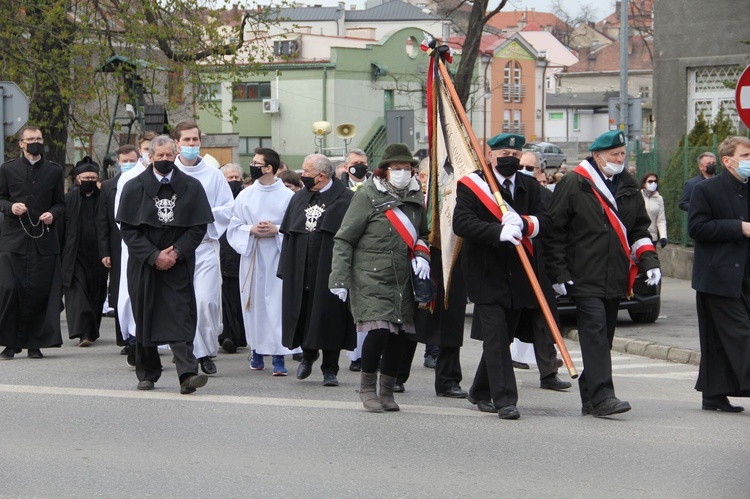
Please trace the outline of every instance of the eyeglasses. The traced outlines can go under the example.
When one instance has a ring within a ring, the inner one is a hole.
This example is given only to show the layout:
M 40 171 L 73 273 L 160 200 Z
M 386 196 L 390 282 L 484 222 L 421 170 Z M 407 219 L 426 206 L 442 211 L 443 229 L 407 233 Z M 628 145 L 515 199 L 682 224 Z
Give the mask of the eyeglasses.
M 401 168 L 397 167 L 388 167 L 388 170 L 393 171 L 410 171 L 413 169 L 410 167 L 405 167 Z
M 534 171 L 535 167 L 534 166 L 526 165 L 521 165 L 521 169 L 522 168 L 528 171 Z
M 657 183 L 657 181 L 655 180 L 647 180 L 646 184 L 647 183 L 650 184 Z
M 249 165 L 255 167 L 260 167 L 260 168 L 268 166 L 266 164 L 253 162 Z
M 98 177 L 83 177 L 78 180 L 82 181 L 97 181 L 98 179 Z
M 43 143 L 43 138 L 41 137 L 32 137 L 34 138 L 30 138 L 22 139 L 21 142 L 28 144 L 37 142 L 38 143 Z

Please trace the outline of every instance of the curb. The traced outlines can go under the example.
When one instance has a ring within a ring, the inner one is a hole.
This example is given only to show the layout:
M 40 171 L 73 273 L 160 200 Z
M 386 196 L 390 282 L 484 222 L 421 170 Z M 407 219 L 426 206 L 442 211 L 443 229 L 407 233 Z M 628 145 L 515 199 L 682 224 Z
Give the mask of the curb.
M 658 344 L 654 342 L 634 339 L 629 339 L 615 336 L 613 340 L 612 349 L 619 352 L 643 356 L 651 358 L 686 364 L 696 365 L 700 364 L 701 352 L 693 350 Z M 562 332 L 564 337 L 578 342 L 578 329 L 570 329 Z

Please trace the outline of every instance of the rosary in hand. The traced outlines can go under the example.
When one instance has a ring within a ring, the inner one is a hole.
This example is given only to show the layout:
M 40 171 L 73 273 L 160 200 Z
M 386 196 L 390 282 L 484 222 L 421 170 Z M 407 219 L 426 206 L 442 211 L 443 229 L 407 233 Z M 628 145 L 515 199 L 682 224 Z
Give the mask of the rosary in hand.
M 49 225 L 44 225 L 41 230 L 40 234 L 35 236 L 30 233 L 25 226 L 22 220 L 22 216 L 19 216 L 19 221 L 25 233 L 30 237 L 34 239 L 40 238 L 44 235 L 45 231 L 49 232 Z M 30 216 L 28 211 L 25 211 L 26 214 L 32 227 L 36 227 L 40 225 L 41 222 L 40 217 L 36 223 L 33 222 Z

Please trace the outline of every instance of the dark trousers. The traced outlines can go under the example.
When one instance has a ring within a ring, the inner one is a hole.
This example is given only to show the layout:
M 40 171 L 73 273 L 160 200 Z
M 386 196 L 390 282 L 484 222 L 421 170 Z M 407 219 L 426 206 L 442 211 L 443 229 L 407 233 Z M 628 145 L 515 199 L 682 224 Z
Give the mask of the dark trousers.
M 584 367 L 578 379 L 581 399 L 583 403 L 590 402 L 596 405 L 608 398 L 616 397 L 612 377 L 611 348 L 615 330 L 620 298 L 608 299 L 593 297 L 575 297 L 575 301 L 579 340 Z
M 338 362 L 340 354 L 340 351 L 334 350 L 322 350 L 322 357 L 321 370 L 323 374 L 330 373 L 337 375 L 339 370 L 339 366 Z M 303 349 L 303 359 L 313 362 L 318 358 L 318 349 Z
M 363 344 L 361 363 L 362 372 L 367 373 L 372 373 L 377 372 L 379 365 L 381 374 L 396 377 L 398 370 L 404 341 L 403 339 L 404 333 L 395 334 L 386 329 L 369 330 Z
M 459 386 L 462 379 L 462 374 L 460 360 L 460 351 L 461 347 L 440 347 L 439 354 L 436 360 L 435 377 L 435 389 L 436 393 L 442 393 L 448 391 L 455 386 Z
M 520 310 L 508 310 L 499 305 L 483 305 L 475 304 L 475 319 L 478 315 L 483 343 L 483 351 L 469 395 L 475 400 L 492 400 L 498 409 L 508 405 L 516 405 L 518 400 L 518 394 L 510 351 L 510 344 L 520 316 Z
M 135 346 L 136 350 L 136 373 L 139 381 L 148 381 L 157 382 L 161 375 L 162 371 L 162 366 L 157 346 L 147 347 L 138 342 Z M 188 375 L 196 375 L 198 372 L 198 362 L 193 353 L 193 341 L 187 342 L 173 342 L 168 344 L 174 357 L 176 369 L 181 383 Z
M 558 373 L 557 362 L 557 354 L 551 332 L 547 324 L 541 309 L 534 309 L 532 313 L 533 315 L 532 320 L 534 353 L 541 379 Z

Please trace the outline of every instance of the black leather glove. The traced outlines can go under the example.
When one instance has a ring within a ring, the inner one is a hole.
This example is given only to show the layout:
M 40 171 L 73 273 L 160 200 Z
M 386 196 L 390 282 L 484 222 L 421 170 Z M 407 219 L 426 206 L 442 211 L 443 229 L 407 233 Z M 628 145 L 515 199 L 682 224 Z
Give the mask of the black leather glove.
M 664 248 L 667 244 L 667 240 L 666 238 L 662 238 L 661 240 L 660 238 L 660 244 L 661 248 Z

